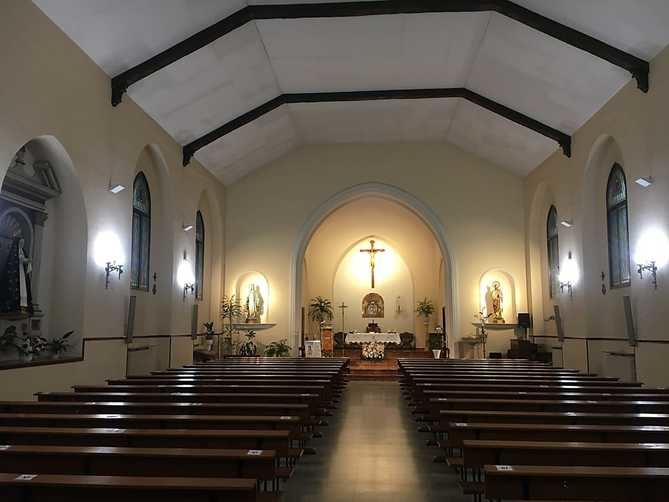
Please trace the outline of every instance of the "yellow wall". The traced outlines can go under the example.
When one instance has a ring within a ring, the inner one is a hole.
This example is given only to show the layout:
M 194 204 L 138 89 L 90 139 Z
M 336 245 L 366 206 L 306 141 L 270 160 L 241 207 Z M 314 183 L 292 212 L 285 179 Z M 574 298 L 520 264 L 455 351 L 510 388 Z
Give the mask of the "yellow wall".
M 665 384 L 669 372 L 661 361 L 669 358 L 669 344 L 656 342 L 669 339 L 665 326 L 669 279 L 666 269 L 659 272 L 659 287 L 654 291 L 647 278 L 642 281 L 635 272 L 636 266 L 632 258 L 632 287 L 611 290 L 608 286 L 608 261 L 606 237 L 605 190 L 608 175 L 614 161 L 623 166 L 627 177 L 630 247 L 632 255 L 643 231 L 650 227 L 659 227 L 669 233 L 669 176 L 669 143 L 666 138 L 669 122 L 669 51 L 665 50 L 651 63 L 651 88 L 648 94 L 641 93 L 632 81 L 616 95 L 589 121 L 574 134 L 573 156 L 570 160 L 556 153 L 526 178 L 526 199 L 528 234 L 528 284 L 535 321 L 535 332 L 555 335 L 553 322 L 545 323 L 541 320 L 551 314 L 554 300 L 560 305 L 566 336 L 577 337 L 625 339 L 626 335 L 622 295 L 631 295 L 638 337 L 643 340 L 656 343 L 641 343 L 635 351 L 639 379 L 651 384 Z M 580 270 L 581 279 L 575 288 L 573 299 L 559 294 L 552 302 L 548 297 L 545 230 L 547 213 L 551 203 L 557 207 L 559 217 L 573 220 L 574 226 L 570 229 L 559 226 L 561 264 L 571 250 Z M 571 340 L 565 346 L 565 364 L 585 368 L 588 360 L 592 371 L 606 371 L 605 352 L 623 350 L 632 353 L 635 349 L 623 341 L 588 341 L 589 351 L 587 359 L 584 340 Z M 633 182 L 641 176 L 653 176 L 656 180 L 652 187 L 644 189 Z M 606 273 L 607 294 L 601 292 L 601 271 Z
M 275 328 L 260 335 L 265 340 L 288 337 L 295 342 L 298 333 L 289 333 L 289 314 L 292 290 L 291 265 L 297 243 L 309 219 L 332 197 L 354 186 L 370 182 L 380 183 L 401 189 L 430 207 L 443 227 L 452 262 L 456 289 L 458 323 L 450 340 L 472 333 L 473 314 L 478 311 L 479 278 L 489 269 L 502 268 L 512 276 L 516 284 L 525 284 L 523 179 L 449 145 L 440 144 L 374 144 L 370 145 L 332 145 L 303 147 L 226 188 L 226 290 L 231 291 L 238 276 L 250 270 L 257 270 L 268 278 L 272 293 Z M 516 299 L 519 311 L 526 309 L 526 299 L 522 289 Z
M 208 293 L 204 307 L 208 318 L 216 313 L 222 285 L 223 211 L 224 190 L 222 184 L 195 161 L 187 168 L 181 167 L 181 147 L 127 97 L 118 108 L 110 105 L 110 79 L 31 2 L 23 0 L 4 0 L 0 19 L 0 59 L 4 74 L 0 102 L 0 184 L 16 151 L 31 139 L 47 135 L 55 137 L 70 157 L 80 184 L 86 213 L 88 241 L 85 279 L 76 285 L 85 291 L 83 305 L 77 306 L 83 314 L 83 328 L 76 338 L 124 336 L 124 323 L 129 296 L 129 262 L 120 282 L 113 277 L 109 291 L 104 289 L 104 273 L 93 261 L 92 251 L 96 236 L 101 230 L 110 229 L 118 234 L 125 249 L 125 256 L 130 257 L 131 189 L 115 196 L 108 191 L 109 181 L 130 187 L 140 164 L 148 162 L 147 146 L 151 153 L 154 175 L 160 180 L 151 187 L 156 221 L 160 220 L 162 256 L 152 268 L 159 276 L 158 295 L 143 294 L 151 304 L 159 305 L 164 315 L 143 317 L 135 334 L 189 333 L 192 296 L 184 302 L 173 273 L 186 250 L 193 264 L 195 231 L 187 233 L 182 230 L 183 223 L 194 223 L 199 203 L 206 196 L 208 220 L 207 236 L 210 255 Z M 107 345 L 89 343 L 86 362 L 0 372 L 2 396 L 26 395 L 26 385 L 34 391 L 80 383 L 100 381 L 124 371 L 125 349 L 109 349 Z M 67 311 L 52 313 L 66 317 L 57 325 L 67 326 Z M 61 275 L 74 274 L 65 267 Z

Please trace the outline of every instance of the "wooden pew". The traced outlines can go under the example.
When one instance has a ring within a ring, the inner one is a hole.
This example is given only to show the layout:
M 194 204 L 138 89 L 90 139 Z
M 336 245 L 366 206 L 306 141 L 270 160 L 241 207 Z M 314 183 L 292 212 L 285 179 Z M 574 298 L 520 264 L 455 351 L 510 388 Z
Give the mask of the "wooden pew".
M 55 427 L 152 429 L 233 430 L 237 429 L 250 430 L 282 430 L 289 431 L 292 439 L 298 439 L 301 430 L 302 418 L 298 416 L 209 415 L 131 414 L 97 414 L 21 413 L 0 413 L 0 426 Z
M 508 466 L 490 465 L 485 467 L 485 496 L 491 500 L 568 500 L 624 502 L 666 502 L 669 489 L 669 468 L 602 467 L 544 466 Z
M 299 416 L 305 424 L 309 421 L 309 406 L 305 404 L 211 403 L 173 403 L 157 402 L 153 403 L 135 402 L 78 402 L 0 401 L 0 413 L 77 413 L 96 414 L 100 413 L 109 414 L 117 413 L 130 414 L 162 414 L 177 415 L 181 414 L 198 415 L 250 415 Z
M 430 378 L 414 378 L 411 385 L 416 386 L 421 384 L 437 386 L 443 384 L 451 385 L 455 384 L 476 385 L 519 385 L 540 387 L 541 386 L 601 386 L 608 386 L 636 388 L 640 388 L 643 384 L 634 382 L 606 381 L 578 380 L 534 379 L 527 379 L 522 377 L 511 379 L 485 378 L 471 378 L 473 377 L 462 378 L 458 377 L 440 381 L 440 379 Z
M 207 478 L 116 476 L 94 476 L 30 474 L 26 477 L 7 473 L 0 473 L 0 492 L 3 502 L 24 502 L 28 501 L 51 502 L 89 502 L 93 499 L 97 502 L 186 502 L 254 502 L 258 500 L 257 486 L 256 480 L 246 479 Z
M 441 410 L 440 415 L 440 424 L 436 429 L 440 431 L 447 431 L 449 422 L 486 422 L 509 423 L 541 423 L 564 424 L 599 424 L 642 425 L 666 425 L 669 420 L 669 414 L 657 413 L 600 413 L 578 412 L 533 412 L 511 411 L 479 410 Z
M 669 413 L 669 400 L 663 401 L 631 400 L 598 400 L 526 399 L 478 399 L 456 398 L 431 398 L 429 402 L 431 417 L 438 418 L 440 410 L 455 409 L 480 410 L 511 411 L 580 412 L 613 413 Z
M 140 476 L 221 477 L 254 479 L 273 482 L 276 477 L 276 452 L 271 450 L 194 449 L 156 448 L 97 447 L 81 446 L 24 445 L 5 445 L 0 447 L 0 472 L 9 473 L 72 474 L 85 474 L 115 476 Z
M 669 443 L 669 426 L 609 425 L 596 424 L 586 425 L 534 423 L 499 423 L 453 422 L 448 424 L 446 441 L 442 442 L 441 446 L 451 455 L 453 450 L 460 450 L 463 446 L 463 442 L 467 440 L 487 440 L 524 441 L 529 438 L 535 441 L 571 441 L 601 443 L 605 442 L 620 443 Z
M 275 450 L 278 457 L 288 457 L 292 454 L 290 446 L 290 432 L 285 430 L 218 430 L 196 429 L 137 429 L 64 427 L 59 425 L 55 427 L 0 426 L 0 445 L 42 445 L 101 446 L 155 448 L 178 448 L 199 449 L 203 448 L 259 450 Z

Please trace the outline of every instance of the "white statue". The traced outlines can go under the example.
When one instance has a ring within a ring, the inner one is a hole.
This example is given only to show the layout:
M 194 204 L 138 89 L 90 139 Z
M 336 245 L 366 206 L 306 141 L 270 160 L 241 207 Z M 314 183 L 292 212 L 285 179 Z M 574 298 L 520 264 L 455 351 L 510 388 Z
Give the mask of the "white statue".
M 491 314 L 492 322 L 503 323 L 505 322 L 503 315 L 503 292 L 499 281 L 493 281 L 488 287 L 488 291 L 486 295 L 486 300 L 488 313 Z
M 31 307 L 30 288 L 32 272 L 32 260 L 26 256 L 24 248 L 25 243 L 24 239 L 20 239 L 18 251 L 20 283 L 20 307 L 23 309 L 28 309 Z
M 261 317 L 264 313 L 264 302 L 259 285 L 251 284 L 248 291 L 246 302 L 247 322 L 252 323 L 258 323 L 261 321 Z

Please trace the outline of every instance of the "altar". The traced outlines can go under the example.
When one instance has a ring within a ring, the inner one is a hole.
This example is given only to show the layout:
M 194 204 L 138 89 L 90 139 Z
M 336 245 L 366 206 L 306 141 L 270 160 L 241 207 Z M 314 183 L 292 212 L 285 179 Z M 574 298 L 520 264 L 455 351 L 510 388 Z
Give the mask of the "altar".
M 379 333 L 375 332 L 369 333 L 364 333 L 354 332 L 346 335 L 346 343 L 353 344 L 361 344 L 361 359 L 375 361 L 379 361 L 385 359 L 385 344 L 395 344 L 400 345 L 401 339 L 398 333 Z

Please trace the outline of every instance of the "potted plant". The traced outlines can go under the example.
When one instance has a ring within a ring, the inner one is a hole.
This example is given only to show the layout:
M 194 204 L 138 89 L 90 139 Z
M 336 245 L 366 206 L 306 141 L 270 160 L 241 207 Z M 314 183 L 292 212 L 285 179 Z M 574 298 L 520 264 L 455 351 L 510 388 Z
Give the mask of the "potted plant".
M 247 341 L 242 344 L 239 349 L 239 355 L 247 357 L 255 357 L 257 354 L 257 348 L 256 344 L 254 340 L 256 335 L 256 332 L 250 329 L 245 336 L 247 337 Z
M 309 313 L 310 319 L 314 322 L 318 322 L 320 327 L 327 321 L 332 321 L 334 314 L 331 300 L 318 296 L 311 300 L 309 307 Z
M 242 307 L 238 299 L 235 295 L 229 296 L 224 296 L 220 304 L 219 314 L 223 322 L 222 335 L 223 333 L 223 352 L 225 355 L 229 355 L 233 354 L 233 349 L 232 336 L 235 331 L 234 326 L 234 322 L 239 320 L 242 316 Z
M 443 334 L 439 333 L 430 333 L 428 336 L 428 347 L 432 352 L 435 359 L 439 359 L 443 348 L 444 343 Z
M 44 351 L 47 345 L 47 341 L 43 337 L 37 336 L 23 336 L 14 344 L 19 353 L 20 357 L 23 362 L 31 362 L 35 356 L 39 355 L 40 353 Z
M 287 357 L 290 353 L 291 347 L 287 343 L 287 339 L 280 339 L 282 340 L 272 342 L 266 347 L 265 351 L 265 355 L 269 357 Z
M 54 338 L 50 340 L 47 344 L 47 348 L 51 354 L 53 359 L 60 359 L 64 353 L 68 351 L 70 347 L 69 338 L 75 331 L 69 331 L 61 337 Z
M 0 351 L 6 351 L 11 348 L 15 348 L 18 336 L 16 326 L 12 325 L 12 326 L 7 327 L 2 335 L 0 335 Z
M 426 334 L 426 336 L 429 332 L 429 319 L 431 315 L 435 312 L 435 307 L 432 301 L 426 297 L 424 299 L 419 301 L 415 311 L 418 316 L 424 318 L 424 322 Z
M 206 330 L 205 337 L 207 345 L 207 351 L 211 351 L 213 346 L 215 333 L 213 328 L 214 324 L 213 320 L 208 322 L 202 323 Z

